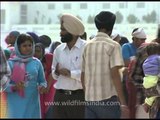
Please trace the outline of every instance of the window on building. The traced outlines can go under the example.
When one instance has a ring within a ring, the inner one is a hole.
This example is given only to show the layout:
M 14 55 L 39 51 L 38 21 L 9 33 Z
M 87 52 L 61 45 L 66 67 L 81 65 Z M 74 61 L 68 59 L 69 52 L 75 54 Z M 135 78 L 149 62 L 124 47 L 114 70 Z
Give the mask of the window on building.
M 125 3 L 125 8 L 128 8 L 128 3 Z
M 1 22 L 0 20 L 1 24 L 5 24 L 5 19 L 6 13 L 5 15 L 5 10 L 2 9 L 1 12 Z
M 104 3 L 103 5 L 103 9 L 109 9 L 110 7 L 110 3 Z
M 81 3 L 80 5 L 80 9 L 87 9 L 87 3 Z
M 21 5 L 20 10 L 20 23 L 23 24 L 27 24 L 27 5 Z
M 64 5 L 64 9 L 71 9 L 71 4 L 69 3 L 65 3 Z
M 119 3 L 119 8 L 128 8 L 128 4 L 126 3 Z
M 119 8 L 124 8 L 124 3 L 120 3 L 119 6 Z
M 137 8 L 144 8 L 145 7 L 145 3 L 137 3 Z
M 49 10 L 54 10 L 55 8 L 55 4 L 49 4 L 48 7 Z

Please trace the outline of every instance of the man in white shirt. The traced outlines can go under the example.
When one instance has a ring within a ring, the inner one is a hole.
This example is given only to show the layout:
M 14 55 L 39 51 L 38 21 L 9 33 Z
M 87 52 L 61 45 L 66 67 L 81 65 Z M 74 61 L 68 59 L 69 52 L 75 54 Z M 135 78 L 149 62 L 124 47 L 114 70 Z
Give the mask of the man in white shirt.
M 84 26 L 80 20 L 74 16 L 70 14 L 63 14 L 60 20 L 61 22 L 60 32 L 61 40 L 62 44 L 57 47 L 54 52 L 54 54 L 52 66 L 52 77 L 58 81 L 53 85 L 56 89 L 55 97 L 54 98 L 54 104 L 58 103 L 60 105 L 53 105 L 53 118 L 84 118 L 84 92 L 82 88 L 81 79 L 80 81 L 81 73 L 81 57 L 85 43 L 85 40 L 83 40 L 78 36 L 81 36 L 84 32 Z

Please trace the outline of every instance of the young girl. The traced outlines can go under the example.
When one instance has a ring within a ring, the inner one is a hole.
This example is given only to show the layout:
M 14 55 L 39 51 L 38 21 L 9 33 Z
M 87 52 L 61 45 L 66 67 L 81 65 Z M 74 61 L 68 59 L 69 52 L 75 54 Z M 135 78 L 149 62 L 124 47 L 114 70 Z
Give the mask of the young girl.
M 34 44 L 33 39 L 30 35 L 26 34 L 20 34 L 17 39 L 15 43 L 15 50 L 16 56 L 13 58 L 9 59 L 9 64 L 12 72 L 11 73 L 11 78 L 7 87 L 5 90 L 6 94 L 7 104 L 8 109 L 7 110 L 8 118 L 41 118 L 41 116 L 40 111 L 41 113 L 40 105 L 40 101 L 39 94 L 43 92 L 47 86 L 44 74 L 43 67 L 40 61 L 37 59 L 33 57 L 34 53 Z
M 54 86 L 53 88 L 53 83 L 54 85 L 55 81 L 52 77 L 51 72 L 51 67 L 53 58 L 53 54 L 49 53 L 46 53 L 45 55 L 45 46 L 44 48 L 43 44 L 39 43 L 36 43 L 35 48 L 35 52 L 34 56 L 40 60 L 41 60 L 42 63 L 44 68 L 45 73 L 45 77 L 47 81 L 47 87 L 45 93 L 46 94 L 42 94 L 40 95 L 41 109 L 42 118 L 46 118 L 46 114 L 49 108 L 49 102 L 53 102 L 55 91 Z M 47 104 L 48 102 L 48 106 Z

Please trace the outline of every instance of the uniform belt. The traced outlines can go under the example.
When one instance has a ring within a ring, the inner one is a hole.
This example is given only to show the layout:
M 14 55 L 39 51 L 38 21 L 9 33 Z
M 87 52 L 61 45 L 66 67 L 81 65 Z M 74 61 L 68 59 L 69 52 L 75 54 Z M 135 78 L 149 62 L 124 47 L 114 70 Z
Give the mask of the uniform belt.
M 56 90 L 60 93 L 62 93 L 66 95 L 71 95 L 79 93 L 83 93 L 84 91 L 82 89 L 74 90 L 68 90 L 58 89 Z

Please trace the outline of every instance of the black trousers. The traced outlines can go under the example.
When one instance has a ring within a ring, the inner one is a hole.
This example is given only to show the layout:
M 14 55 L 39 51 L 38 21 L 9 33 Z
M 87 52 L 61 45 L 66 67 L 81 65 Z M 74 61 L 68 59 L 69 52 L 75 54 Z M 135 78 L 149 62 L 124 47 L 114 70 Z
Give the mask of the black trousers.
M 53 103 L 50 107 L 48 112 L 46 116 L 46 118 L 53 118 L 58 119 L 56 118 L 63 119 L 84 119 L 85 112 L 85 108 L 84 91 L 82 90 L 70 91 L 60 90 L 56 90 L 56 91 Z

